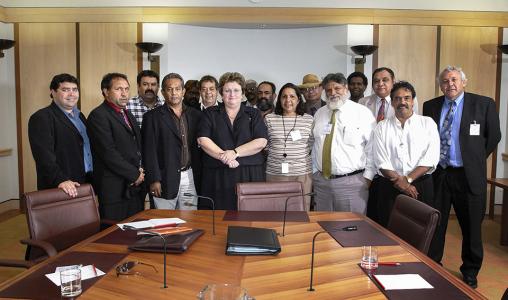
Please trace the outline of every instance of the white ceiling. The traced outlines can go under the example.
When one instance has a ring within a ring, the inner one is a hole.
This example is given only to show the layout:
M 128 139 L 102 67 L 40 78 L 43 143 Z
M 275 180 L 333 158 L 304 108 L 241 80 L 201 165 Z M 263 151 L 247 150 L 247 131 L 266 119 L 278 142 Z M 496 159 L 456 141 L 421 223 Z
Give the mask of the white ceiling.
M 388 1 L 370 0 L 355 1 L 349 0 L 145 0 L 141 1 L 137 0 L 0 0 L 0 6 L 7 7 L 271 7 L 326 8 L 367 8 L 390 9 L 442 10 L 477 11 L 495 11 L 508 12 L 508 0 L 450 0 L 446 1 L 438 0 L 414 1 L 402 0 L 392 0 Z

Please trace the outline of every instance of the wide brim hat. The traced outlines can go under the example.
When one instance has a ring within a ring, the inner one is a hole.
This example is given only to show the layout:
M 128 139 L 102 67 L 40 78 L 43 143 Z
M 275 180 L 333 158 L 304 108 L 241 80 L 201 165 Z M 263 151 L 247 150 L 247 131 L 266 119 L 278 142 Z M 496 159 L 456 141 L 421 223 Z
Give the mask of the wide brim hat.
M 302 84 L 298 87 L 303 89 L 308 88 L 319 86 L 321 84 L 321 80 L 317 75 L 313 74 L 308 74 L 303 77 Z

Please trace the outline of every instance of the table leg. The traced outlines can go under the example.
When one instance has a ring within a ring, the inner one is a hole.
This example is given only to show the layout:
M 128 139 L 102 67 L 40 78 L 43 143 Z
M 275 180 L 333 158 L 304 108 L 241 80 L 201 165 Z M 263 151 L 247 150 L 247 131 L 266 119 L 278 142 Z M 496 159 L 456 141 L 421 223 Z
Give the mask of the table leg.
M 500 244 L 503 245 L 508 245 L 508 191 L 507 189 L 503 189 L 503 199 L 501 217 L 501 235 Z

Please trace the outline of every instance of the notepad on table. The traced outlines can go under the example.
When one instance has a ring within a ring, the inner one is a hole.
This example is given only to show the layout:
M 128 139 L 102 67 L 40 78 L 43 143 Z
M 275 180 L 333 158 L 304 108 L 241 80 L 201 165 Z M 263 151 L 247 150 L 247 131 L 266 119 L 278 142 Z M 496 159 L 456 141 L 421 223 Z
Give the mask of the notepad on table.
M 434 287 L 428 283 L 424 278 L 417 274 L 408 274 L 386 275 L 378 275 L 374 274 L 375 280 L 386 290 L 392 290 L 415 289 L 431 289 Z
M 146 229 L 159 228 L 164 227 L 175 226 L 179 224 L 185 223 L 187 222 L 179 218 L 160 218 L 156 219 L 153 219 L 133 222 L 125 223 L 120 223 L 116 225 L 121 229 L 124 230 L 123 226 L 127 225 L 132 227 L 136 229 Z

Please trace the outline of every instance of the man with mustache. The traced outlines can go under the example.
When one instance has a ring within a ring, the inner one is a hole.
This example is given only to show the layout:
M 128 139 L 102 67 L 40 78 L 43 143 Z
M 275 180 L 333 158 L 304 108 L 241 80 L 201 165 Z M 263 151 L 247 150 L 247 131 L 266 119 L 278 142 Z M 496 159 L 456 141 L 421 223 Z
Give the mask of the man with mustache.
M 219 100 L 218 86 L 218 82 L 216 78 L 210 75 L 205 75 L 200 79 L 198 84 L 200 96 L 199 101 L 199 106 L 194 108 L 200 109 L 202 111 L 209 107 L 221 105 L 223 104 Z
M 134 117 L 126 108 L 129 98 L 130 86 L 126 75 L 119 73 L 107 73 L 101 81 L 101 88 L 104 99 L 103 103 L 90 112 L 88 120 L 88 127 L 94 158 L 94 180 L 99 199 L 99 211 L 102 219 L 122 220 L 144 209 L 144 193 L 141 187 L 145 174 L 142 166 L 141 149 L 141 139 L 140 132 Z
M 501 138 L 499 119 L 495 103 L 491 98 L 471 93 L 465 92 L 467 78 L 461 68 L 453 66 L 448 66 L 440 74 L 438 79 L 440 88 L 444 95 L 425 102 L 423 110 L 424 115 L 432 117 L 439 126 L 441 144 L 439 165 L 433 175 L 435 190 L 436 201 L 441 214 L 441 220 L 429 250 L 429 256 L 437 262 L 441 261 L 443 254 L 446 231 L 451 205 L 453 205 L 463 236 L 461 257 L 464 262 L 460 268 L 464 282 L 473 288 L 477 288 L 477 275 L 482 265 L 483 255 L 481 228 L 485 212 L 487 185 L 486 177 L 487 169 L 487 158 L 495 149 Z
M 371 170 L 365 169 L 370 153 L 368 146 L 372 131 L 376 123 L 372 114 L 367 108 L 348 99 L 349 95 L 346 79 L 342 73 L 329 74 L 323 79 L 322 86 L 324 87 L 327 99 L 327 104 L 319 109 L 314 116 L 314 122 L 313 133 L 315 140 L 312 151 L 313 171 L 313 181 L 315 194 L 315 210 L 322 211 L 350 211 L 365 214 L 368 197 L 368 185 L 374 174 Z
M 395 76 L 392 69 L 385 67 L 381 67 L 373 71 L 372 80 L 372 88 L 374 92 L 372 95 L 359 99 L 357 103 L 364 105 L 369 108 L 376 119 L 377 122 L 392 117 L 394 114 L 393 106 L 390 105 L 391 100 L 390 93 L 395 82 Z M 414 100 L 413 111 L 418 114 L 418 102 L 416 98 Z
M 434 207 L 433 181 L 430 174 L 434 171 L 439 161 L 439 147 L 440 141 L 436 123 L 431 118 L 418 115 L 413 112 L 414 100 L 416 93 L 412 85 L 404 80 L 394 84 L 391 94 L 391 102 L 395 115 L 378 123 L 373 133 L 372 142 L 373 167 L 379 175 L 375 177 L 371 185 L 369 195 L 369 215 L 372 201 L 377 207 L 372 207 L 376 212 L 375 221 L 386 227 L 396 196 L 403 193 Z
M 302 78 L 302 83 L 299 87 L 305 99 L 305 113 L 309 114 L 314 116 L 317 110 L 322 107 L 326 105 L 326 102 L 322 100 L 323 87 L 320 79 L 317 75 L 313 74 L 307 74 Z
M 137 125 L 141 128 L 142 123 L 143 115 L 148 111 L 164 104 L 164 101 L 158 97 L 159 85 L 159 74 L 151 70 L 142 70 L 137 76 L 137 83 L 138 95 L 130 99 L 127 105 L 127 109 L 133 114 L 137 121 Z
M 277 95 L 276 92 L 276 88 L 274 83 L 267 81 L 263 81 L 258 85 L 257 90 L 257 108 L 260 110 L 263 117 L 272 112 L 274 107 L 274 101 Z

